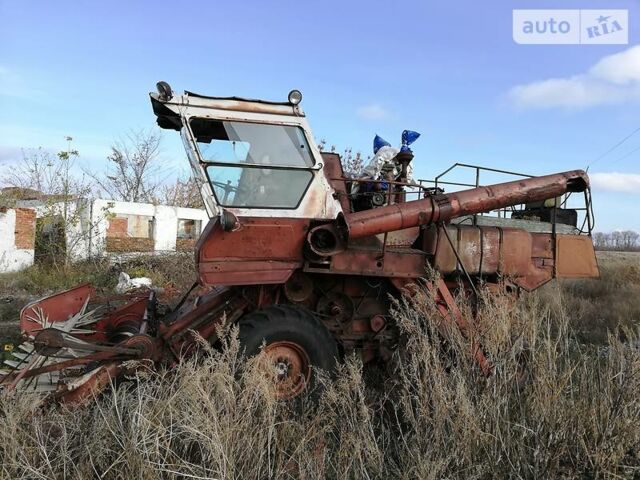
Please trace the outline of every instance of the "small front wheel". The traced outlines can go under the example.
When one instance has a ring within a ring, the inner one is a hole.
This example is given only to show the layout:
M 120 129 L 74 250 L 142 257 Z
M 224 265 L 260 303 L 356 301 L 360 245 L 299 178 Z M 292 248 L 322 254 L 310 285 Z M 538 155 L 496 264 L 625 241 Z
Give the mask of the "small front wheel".
M 336 341 L 317 316 L 302 307 L 287 305 L 274 305 L 263 310 L 252 312 L 241 318 L 239 322 L 239 340 L 246 356 L 253 356 L 258 354 L 264 344 L 266 374 L 274 379 L 278 399 L 293 399 L 305 391 L 312 392 L 317 385 L 317 370 L 332 371 L 335 367 L 338 351 Z

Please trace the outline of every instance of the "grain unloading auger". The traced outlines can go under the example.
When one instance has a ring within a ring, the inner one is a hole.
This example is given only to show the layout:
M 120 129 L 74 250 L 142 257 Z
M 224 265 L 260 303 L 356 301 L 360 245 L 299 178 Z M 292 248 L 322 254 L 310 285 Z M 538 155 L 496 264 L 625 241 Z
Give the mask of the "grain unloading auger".
M 472 296 L 480 285 L 512 291 L 533 290 L 556 277 L 598 277 L 598 271 L 590 235 L 591 219 L 589 185 L 587 174 L 579 170 L 473 188 L 446 194 L 441 189 L 414 182 L 408 177 L 413 156 L 406 143 L 376 174 L 356 179 L 345 176 L 338 154 L 319 152 L 299 104 L 301 96 L 296 90 L 282 103 L 175 93 L 162 81 L 150 99 L 160 127 L 180 132 L 210 218 L 195 248 L 199 287 L 185 296 L 176 309 L 159 318 L 153 292 L 142 294 L 118 308 L 95 307 L 95 291 L 87 284 L 28 305 L 21 313 L 21 328 L 27 340 L 0 380 L 6 390 L 21 388 L 47 392 L 48 398 L 74 402 L 89 398 L 117 378 L 140 365 L 175 365 L 196 351 L 200 336 L 216 346 L 221 323 L 238 324 L 240 341 L 247 355 L 255 355 L 263 348 L 268 360 L 266 365 L 281 398 L 293 398 L 314 382 L 315 368 L 331 370 L 340 357 L 355 350 L 367 361 L 389 358 L 398 343 L 398 330 L 390 310 L 391 299 L 407 293 L 419 284 L 432 290 L 441 324 L 454 323 L 466 334 L 470 326 L 452 299 L 460 291 Z M 586 233 L 577 228 L 577 210 L 567 209 L 567 196 L 583 192 Z M 485 374 L 493 370 L 477 339 L 472 340 L 472 354 Z M 439 273 L 437 281 L 427 277 L 429 267 Z M 503 216 L 480 216 L 498 209 Z

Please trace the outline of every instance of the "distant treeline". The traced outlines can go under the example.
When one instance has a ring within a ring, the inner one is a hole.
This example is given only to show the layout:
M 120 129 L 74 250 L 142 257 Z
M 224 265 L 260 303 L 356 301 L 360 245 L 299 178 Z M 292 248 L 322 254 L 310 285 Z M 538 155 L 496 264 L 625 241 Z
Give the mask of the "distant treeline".
M 640 251 L 640 233 L 634 231 L 628 230 L 626 231 L 616 231 L 607 233 L 597 232 L 593 234 L 593 241 L 596 250 L 623 251 Z

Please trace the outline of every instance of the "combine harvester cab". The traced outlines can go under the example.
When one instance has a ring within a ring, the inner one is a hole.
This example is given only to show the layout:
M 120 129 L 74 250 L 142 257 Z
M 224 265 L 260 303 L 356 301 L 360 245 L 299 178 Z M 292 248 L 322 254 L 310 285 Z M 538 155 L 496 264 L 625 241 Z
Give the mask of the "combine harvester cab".
M 453 323 L 466 335 L 472 327 L 452 299 L 458 291 L 477 299 L 479 287 L 532 291 L 555 277 L 596 278 L 598 270 L 590 234 L 593 220 L 587 173 L 579 170 L 538 177 L 519 175 L 515 181 L 481 186 L 480 172 L 509 173 L 466 164 L 454 167 L 476 169 L 476 183 L 465 190 L 443 193 L 446 171 L 432 182 L 411 180 L 410 132 L 403 134 L 403 146 L 388 162 L 391 166 L 380 175 L 357 178 L 345 176 L 339 155 L 318 150 L 300 105 L 301 93 L 292 90 L 286 102 L 210 97 L 187 92 L 177 96 L 165 82 L 158 82 L 158 93 L 149 94 L 159 127 L 179 132 L 210 218 L 195 248 L 195 259 L 199 277 L 198 291 L 187 293 L 176 309 L 158 319 L 153 292 L 117 308 L 92 307 L 94 292 L 87 284 L 24 307 L 20 322 L 27 341 L 1 381 L 4 389 L 29 388 L 49 393 L 49 397 L 73 402 L 88 398 L 134 365 L 136 360 L 171 366 L 189 356 L 197 347 L 199 336 L 215 345 L 221 324 L 239 323 L 240 341 L 248 356 L 265 350 L 267 372 L 274 380 L 278 397 L 293 398 L 313 385 L 317 368 L 331 370 L 342 355 L 357 350 L 365 361 L 389 358 L 398 343 L 398 329 L 390 312 L 390 299 L 424 287 L 433 292 L 440 324 Z M 486 376 L 493 372 L 478 340 L 470 340 L 471 353 Z M 584 197 L 582 210 L 567 208 L 567 198 Z M 430 267 L 439 273 L 437 281 L 426 276 Z

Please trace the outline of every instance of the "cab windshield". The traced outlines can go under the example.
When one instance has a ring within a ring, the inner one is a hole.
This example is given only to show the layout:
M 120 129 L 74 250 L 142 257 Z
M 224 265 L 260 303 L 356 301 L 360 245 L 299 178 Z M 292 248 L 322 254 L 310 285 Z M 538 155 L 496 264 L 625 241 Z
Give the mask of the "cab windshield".
M 206 165 L 205 170 L 217 201 L 220 205 L 229 207 L 262 208 L 277 208 L 292 209 L 298 206 L 313 177 L 312 168 L 314 161 L 302 129 L 298 127 L 194 118 L 189 122 L 202 160 Z

